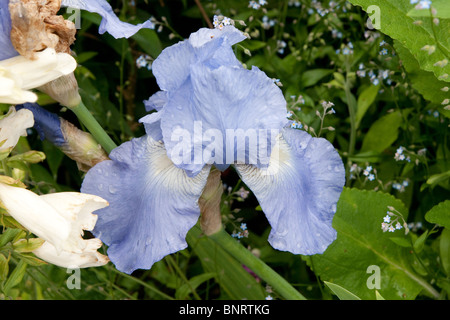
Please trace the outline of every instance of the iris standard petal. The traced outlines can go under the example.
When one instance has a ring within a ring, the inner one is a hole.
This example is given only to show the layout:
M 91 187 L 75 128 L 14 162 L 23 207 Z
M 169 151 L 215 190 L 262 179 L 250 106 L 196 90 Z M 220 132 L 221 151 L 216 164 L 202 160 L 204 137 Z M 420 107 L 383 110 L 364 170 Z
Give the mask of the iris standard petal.
M 0 61 L 6 59 L 13 57 L 18 55 L 18 52 L 14 48 L 11 41 L 10 37 L 11 29 L 11 21 L 9 9 L 9 0 L 0 0 Z
M 99 33 L 102 34 L 106 32 L 110 33 L 114 38 L 129 38 L 143 28 L 147 28 L 154 29 L 154 23 L 150 20 L 140 24 L 134 25 L 121 21 L 114 12 L 110 4 L 105 0 L 62 0 L 61 6 L 77 9 L 85 10 L 90 12 L 99 14 L 103 18 L 99 28 Z
M 146 135 L 125 143 L 112 151 L 110 155 L 111 160 L 104 161 L 98 164 L 87 173 L 81 188 L 82 192 L 98 195 L 107 200 L 110 204 L 108 208 L 97 210 L 98 220 L 93 233 L 109 246 L 108 255 L 118 270 L 129 273 L 136 269 L 150 269 L 153 264 L 167 255 L 183 249 L 187 247 L 185 236 L 198 220 L 200 213 L 199 207 L 197 202 L 205 185 L 210 168 L 206 167 L 196 178 L 189 178 L 183 170 L 176 168 L 168 158 L 162 142 L 153 140 L 150 136 Z
M 216 68 L 221 65 L 236 66 L 241 66 L 241 64 L 237 59 L 234 54 L 231 47 L 232 45 L 245 39 L 245 37 L 241 31 L 231 26 L 227 26 L 224 30 L 211 29 L 203 28 L 196 32 L 190 35 L 190 38 L 164 49 L 153 63 L 152 68 L 153 73 L 161 90 L 175 90 L 181 86 L 188 78 L 190 74 L 190 68 L 193 64 L 200 63 L 209 65 L 211 67 Z
M 228 165 L 238 162 L 255 164 L 259 167 L 262 162 L 268 163 L 272 141 L 288 122 L 286 118 L 286 102 L 281 91 L 265 73 L 256 68 L 249 70 L 243 68 L 229 67 L 224 66 L 214 69 L 201 64 L 191 66 L 190 81 L 186 81 L 176 92 L 170 92 L 161 117 L 161 126 L 164 142 L 170 158 L 177 166 L 186 170 L 191 175 L 198 173 L 205 164 Z
M 332 227 L 332 220 L 336 209 L 336 205 L 345 182 L 345 171 L 341 158 L 330 142 L 322 138 L 313 138 L 306 132 L 294 129 L 285 129 L 280 137 L 278 142 L 272 151 L 271 161 L 268 169 L 264 171 L 249 165 L 235 165 L 243 181 L 253 192 L 257 198 L 272 228 L 269 237 L 269 241 L 274 248 L 284 251 L 289 251 L 295 254 L 302 254 L 309 255 L 321 253 L 336 239 L 336 232 Z

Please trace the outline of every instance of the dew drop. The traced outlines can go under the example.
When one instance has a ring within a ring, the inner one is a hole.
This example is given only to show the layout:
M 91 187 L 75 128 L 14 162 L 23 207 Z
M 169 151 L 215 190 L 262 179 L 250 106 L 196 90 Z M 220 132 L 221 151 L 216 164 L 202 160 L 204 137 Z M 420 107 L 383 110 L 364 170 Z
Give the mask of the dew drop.
M 98 190 L 101 191 L 105 188 L 104 187 L 103 184 L 99 184 L 98 186 Z
M 109 192 L 112 194 L 116 193 L 117 191 L 117 189 L 112 185 L 111 184 L 108 188 Z

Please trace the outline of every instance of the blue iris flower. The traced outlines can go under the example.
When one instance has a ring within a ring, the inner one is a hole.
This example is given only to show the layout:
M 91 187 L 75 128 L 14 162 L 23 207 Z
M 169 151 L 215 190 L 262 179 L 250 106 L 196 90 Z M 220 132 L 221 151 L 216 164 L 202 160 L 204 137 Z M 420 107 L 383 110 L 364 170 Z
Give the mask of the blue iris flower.
M 98 14 L 103 18 L 99 28 L 99 33 L 102 34 L 106 31 L 116 38 L 130 37 L 141 29 L 144 28 L 154 29 L 154 23 L 150 20 L 138 25 L 134 25 L 121 21 L 115 14 L 110 4 L 105 0 L 62 0 L 61 6 L 76 9 L 84 10 Z M 0 60 L 7 59 L 19 55 L 13 46 L 10 39 L 11 27 L 11 20 L 8 6 L 11 0 L 0 0 Z
M 231 47 L 246 37 L 233 26 L 226 26 L 221 30 L 204 28 L 192 34 L 188 39 L 165 49 L 153 63 L 153 72 L 161 90 L 144 102 L 148 110 L 155 110 L 139 121 L 145 125 L 146 135 L 124 143 L 110 153 L 110 160 L 99 163 L 88 172 L 83 182 L 81 191 L 101 196 L 110 203 L 109 207 L 95 211 L 99 218 L 93 233 L 109 246 L 107 254 L 118 270 L 129 273 L 137 269 L 148 269 L 165 256 L 187 247 L 186 234 L 197 223 L 200 213 L 198 202 L 212 166 L 224 171 L 231 164 L 245 183 L 254 193 L 271 226 L 269 241 L 274 248 L 292 253 L 309 255 L 321 253 L 336 239 L 336 232 L 332 227 L 332 221 L 345 180 L 344 168 L 341 158 L 330 142 L 322 138 L 314 138 L 304 131 L 289 128 L 285 99 L 279 87 L 258 68 L 245 69 L 235 56 Z

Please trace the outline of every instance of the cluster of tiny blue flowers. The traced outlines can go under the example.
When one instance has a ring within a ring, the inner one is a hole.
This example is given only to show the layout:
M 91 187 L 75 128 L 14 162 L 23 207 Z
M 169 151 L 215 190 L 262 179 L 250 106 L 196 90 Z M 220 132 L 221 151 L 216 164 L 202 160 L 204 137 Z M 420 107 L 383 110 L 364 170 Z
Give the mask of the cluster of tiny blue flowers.
M 342 48 L 336 50 L 336 54 L 338 54 L 342 53 L 344 55 L 352 55 L 354 51 L 353 50 L 354 47 L 353 46 L 352 42 L 347 43 L 349 44 L 343 45 L 342 44 Z
M 385 81 L 386 85 L 392 85 L 392 80 L 389 78 L 390 72 L 389 70 L 380 70 L 376 71 L 372 70 L 366 70 L 364 64 L 360 63 L 359 68 L 356 72 L 357 76 L 361 78 L 363 78 L 368 77 L 370 81 L 374 86 L 379 85 L 381 81 Z
M 414 7 L 417 9 L 430 9 L 432 2 L 431 0 L 410 0 L 410 3 L 413 4 L 418 4 Z
M 274 26 L 277 22 L 276 20 L 272 19 L 271 19 L 266 15 L 262 17 L 262 27 L 267 30 Z
M 373 167 L 372 166 L 368 166 L 364 169 L 363 173 L 364 177 L 365 175 L 369 181 L 371 181 L 375 180 L 375 176 L 373 172 L 372 174 Z
M 268 4 L 269 3 L 265 0 L 261 0 L 257 1 L 252 0 L 250 1 L 249 2 L 249 7 L 254 9 L 257 10 L 261 8 L 263 6 Z
M 409 185 L 409 181 L 408 180 L 404 180 L 402 183 L 394 181 L 392 184 L 392 188 L 400 192 L 404 192 L 406 187 Z
M 245 223 L 241 223 L 240 227 L 240 231 L 236 232 L 235 230 L 232 234 L 232 238 L 233 237 L 238 239 L 247 238 L 249 234 L 248 228 L 247 230 L 247 225 Z
M 152 65 L 153 60 L 149 55 L 145 54 L 143 55 L 142 55 L 136 60 L 136 64 L 138 68 L 146 68 L 151 71 Z
M 224 26 L 230 25 L 234 25 L 233 20 L 225 16 L 219 15 L 214 15 L 213 20 L 213 26 L 217 29 L 222 30 Z
M 400 148 L 397 148 L 394 158 L 397 161 L 401 161 L 405 160 L 409 162 L 410 161 L 410 157 L 404 154 L 405 150 L 406 149 L 402 146 L 398 147 Z
M 401 213 L 391 206 L 388 206 L 388 210 L 386 216 L 383 217 L 383 221 L 381 224 L 381 228 L 383 232 L 393 232 L 400 229 L 405 228 L 405 234 L 409 233 L 409 229 Z M 401 224 L 399 220 L 403 220 Z

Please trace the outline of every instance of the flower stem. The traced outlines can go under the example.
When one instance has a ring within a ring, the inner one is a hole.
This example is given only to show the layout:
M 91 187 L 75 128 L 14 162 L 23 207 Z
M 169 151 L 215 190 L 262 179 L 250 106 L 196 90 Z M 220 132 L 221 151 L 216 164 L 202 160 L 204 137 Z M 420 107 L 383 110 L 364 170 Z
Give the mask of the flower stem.
M 276 272 L 240 244 L 233 238 L 222 228 L 221 230 L 208 237 L 218 244 L 231 255 L 240 262 L 249 268 L 269 285 L 277 292 L 287 300 L 307 300 L 304 296 L 298 292 L 295 288 Z
M 108 135 L 105 131 L 86 107 L 82 101 L 76 106 L 71 108 L 70 108 L 76 115 L 80 121 L 89 131 L 96 140 L 105 150 L 109 154 L 113 149 L 117 147 L 115 143 Z

